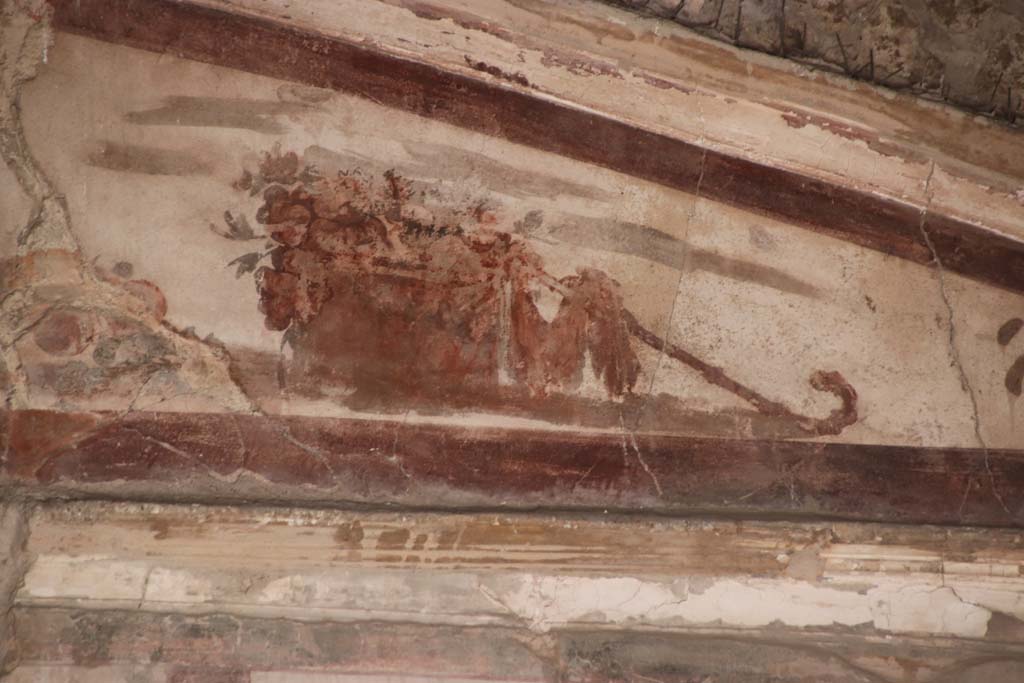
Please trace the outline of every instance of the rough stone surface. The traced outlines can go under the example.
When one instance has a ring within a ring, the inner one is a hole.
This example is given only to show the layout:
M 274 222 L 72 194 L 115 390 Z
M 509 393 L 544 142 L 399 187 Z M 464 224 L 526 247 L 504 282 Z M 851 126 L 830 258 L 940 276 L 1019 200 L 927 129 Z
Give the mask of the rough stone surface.
M 740 683 L 819 683 L 928 683 L 942 681 L 977 683 L 987 680 L 1014 680 L 1024 672 L 1021 655 L 967 646 L 962 660 L 952 659 L 936 644 L 860 644 L 856 638 L 786 642 L 774 637 L 632 633 L 564 630 L 533 641 L 513 629 L 366 624 L 361 626 L 286 620 L 267 621 L 246 617 L 137 614 L 121 610 L 90 612 L 67 609 L 22 610 L 19 615 L 33 644 L 27 661 L 6 680 L 21 683 L 40 681 L 126 683 L 214 682 L 219 683 L 430 683 L 439 679 L 460 683 L 629 683 L 653 680 L 669 683 L 721 680 Z
M 814 65 L 836 69 L 851 77 L 896 89 L 905 89 L 973 111 L 993 115 L 1013 125 L 1024 113 L 1024 4 L 1019 0 L 868 1 L 762 0 L 685 0 L 679 3 L 656 0 L 605 0 L 613 4 L 667 18 L 719 40 Z
M 16 594 L 20 587 L 29 563 L 25 546 L 27 542 L 28 533 L 26 508 L 19 504 L 7 502 L 0 498 L 0 677 L 16 666 L 20 655 L 20 646 L 16 636 L 14 607 Z
M 446 680 L 490 680 L 531 681 L 552 680 L 544 676 L 545 665 L 509 630 L 433 626 L 323 623 L 276 619 L 257 619 L 233 615 L 189 616 L 116 611 L 88 612 L 77 610 L 25 610 L 18 614 L 25 645 L 24 664 L 14 671 L 13 681 L 28 681 L 49 668 L 79 670 L 112 667 L 103 680 L 139 680 L 156 683 L 265 681 L 386 680 L 392 677 L 444 675 Z M 70 673 L 69 679 L 77 680 L 77 673 Z

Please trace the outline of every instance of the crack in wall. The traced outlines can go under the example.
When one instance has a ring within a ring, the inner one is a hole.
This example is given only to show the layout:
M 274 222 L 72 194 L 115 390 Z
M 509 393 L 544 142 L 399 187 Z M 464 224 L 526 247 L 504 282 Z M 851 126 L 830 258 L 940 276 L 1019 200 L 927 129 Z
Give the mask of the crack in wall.
M 71 231 L 69 211 L 64 197 L 57 190 L 30 151 L 21 121 L 20 98 L 23 85 L 35 78 L 53 40 L 50 24 L 52 8 L 44 2 L 33 3 L 36 7 L 19 11 L 19 4 L 7 1 L 2 8 L 4 46 L 0 58 L 0 153 L 32 204 L 29 220 L 16 237 L 20 254 L 45 249 L 62 249 L 72 252 L 78 252 L 78 245 Z
M 32 207 L 28 218 L 16 235 L 17 253 L 10 255 L 10 266 L 3 276 L 5 286 L 11 287 L 0 300 L 0 370 L 6 370 L 3 405 L 7 409 L 38 407 L 30 375 L 18 346 L 55 307 L 72 306 L 99 316 L 128 318 L 141 324 L 147 333 L 161 337 L 169 346 L 176 375 L 190 388 L 189 396 L 207 397 L 227 410 L 239 410 L 241 388 L 226 371 L 227 361 L 214 345 L 180 330 L 153 313 L 138 298 L 85 263 L 74 232 L 69 206 L 62 192 L 32 153 L 22 120 L 21 97 L 24 85 L 36 78 L 45 63 L 53 38 L 51 23 L 53 8 L 43 0 L 24 0 L 20 2 L 0 2 L 0 154 Z M 121 415 L 131 413 L 152 379 L 165 365 L 154 361 L 141 369 L 148 372 Z M 44 265 L 25 266 L 38 262 Z
M 976 395 L 962 361 L 957 344 L 957 329 L 953 307 L 946 285 L 944 267 L 926 226 L 927 216 L 932 202 L 931 185 L 936 166 L 934 159 L 931 164 L 924 188 L 925 203 L 920 212 L 919 228 L 923 239 L 931 254 L 935 269 L 940 296 L 947 313 L 948 329 L 948 344 L 950 356 L 957 370 L 962 390 L 967 393 L 970 403 L 974 435 L 983 453 L 984 465 L 993 495 L 1001 507 L 1008 515 L 1013 515 L 998 490 L 994 474 L 991 468 L 989 448 L 982 434 L 980 414 Z M 960 508 L 961 518 L 973 477 L 969 474 Z
M 53 244 L 71 251 L 78 251 L 69 231 L 69 219 L 66 205 L 29 151 L 20 118 L 20 96 L 22 85 L 36 77 L 39 64 L 52 40 L 49 24 L 50 11 L 46 4 L 40 3 L 29 12 L 13 2 L 0 3 L 0 154 L 32 206 L 28 220 L 17 234 L 18 255 Z M 11 379 L 5 392 L 4 405 L 9 408 L 26 404 L 28 396 L 28 383 L 21 359 L 14 346 L 22 326 L 18 322 L 26 297 L 25 291 L 19 288 L 6 293 L 0 303 L 0 361 Z
M 688 240 L 690 226 L 696 214 L 706 169 L 707 149 L 704 145 L 705 141 L 706 122 L 704 118 L 702 102 L 698 99 L 698 108 L 701 132 L 698 142 L 702 148 L 699 172 L 693 196 L 693 204 L 687 213 L 686 220 L 680 243 L 683 247 L 682 264 L 676 282 L 663 337 L 666 341 L 670 341 L 672 336 L 672 325 L 675 319 L 678 302 L 682 295 L 681 290 L 684 278 L 689 269 L 691 249 Z M 659 498 L 665 496 L 659 479 L 643 457 L 636 440 L 636 432 L 643 417 L 643 409 L 636 413 L 631 427 L 627 429 L 620 410 L 620 427 L 624 435 L 629 436 L 637 461 L 652 481 Z M 645 401 L 653 397 L 656 384 L 656 379 L 668 353 L 667 343 L 661 349 L 650 375 Z M 574 484 L 573 490 L 593 471 L 594 465 Z M 626 448 L 623 442 L 624 458 Z
M 0 678 L 14 670 L 18 664 L 19 655 L 16 638 L 17 632 L 14 610 L 16 603 L 15 597 L 22 586 L 31 564 L 27 549 L 30 531 L 29 526 L 30 511 L 26 504 L 11 501 L 6 503 L 0 503 Z

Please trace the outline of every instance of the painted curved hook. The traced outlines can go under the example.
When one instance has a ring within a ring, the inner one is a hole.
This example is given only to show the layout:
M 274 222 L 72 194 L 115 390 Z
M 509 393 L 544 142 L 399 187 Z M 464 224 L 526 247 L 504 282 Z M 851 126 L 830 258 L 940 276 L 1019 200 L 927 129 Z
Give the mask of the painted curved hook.
M 857 392 L 838 371 L 815 371 L 809 379 L 810 385 L 816 390 L 834 394 L 840 399 L 841 405 L 824 418 L 816 418 L 795 413 L 783 404 L 768 398 L 728 376 L 723 370 L 704 361 L 678 346 L 667 341 L 643 326 L 630 311 L 623 309 L 623 316 L 630 333 L 647 345 L 696 370 L 707 381 L 730 392 L 749 403 L 764 415 L 792 419 L 802 431 L 812 435 L 837 435 L 846 427 L 857 422 Z

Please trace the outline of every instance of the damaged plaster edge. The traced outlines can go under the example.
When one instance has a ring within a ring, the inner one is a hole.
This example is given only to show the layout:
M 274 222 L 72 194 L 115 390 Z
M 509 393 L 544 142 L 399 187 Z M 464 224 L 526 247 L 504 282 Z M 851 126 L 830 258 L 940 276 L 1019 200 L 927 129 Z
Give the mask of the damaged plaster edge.
M 0 155 L 13 173 L 22 191 L 32 206 L 27 222 L 17 233 L 17 258 L 13 271 L 3 277 L 12 285 L 0 298 L 0 366 L 10 378 L 2 404 L 9 409 L 31 407 L 32 400 L 28 377 L 15 344 L 47 316 L 36 311 L 43 304 L 54 307 L 67 301 L 41 299 L 37 288 L 49 284 L 70 285 L 79 290 L 80 300 L 75 302 L 97 313 L 116 312 L 142 318 L 153 332 L 169 340 L 183 366 L 178 372 L 189 375 L 194 390 L 201 394 L 202 384 L 213 385 L 214 379 L 202 377 L 207 372 L 221 379 L 218 401 L 230 412 L 257 412 L 232 374 L 226 351 L 177 329 L 164 320 L 157 319 L 127 291 L 102 277 L 83 261 L 66 198 L 32 153 L 22 121 L 21 102 L 22 87 L 37 77 L 48 60 L 48 52 L 54 41 L 52 22 L 54 7 L 43 0 L 30 0 L 24 3 L 8 2 L 0 4 L 2 14 L 0 50 Z M 51 268 L 60 274 L 55 282 L 54 275 L 23 274 L 25 262 L 31 258 L 52 262 Z M 131 413 L 149 381 L 145 381 L 124 411 Z
M 720 47 L 729 47 L 746 55 L 788 63 L 792 69 L 806 71 L 809 75 L 846 81 L 871 88 L 887 99 L 899 97 L 911 97 L 923 103 L 951 110 L 965 116 L 1012 131 L 1019 129 L 1024 121 L 1024 117 L 1016 115 L 1024 112 L 1024 96 L 1019 96 L 1016 109 L 1012 109 L 1012 89 L 1007 93 L 1009 100 L 1000 112 L 999 103 L 991 99 L 987 107 L 973 106 L 949 97 L 943 82 L 936 88 L 914 83 L 900 84 L 892 82 L 891 78 L 899 73 L 891 73 L 882 78 L 874 78 L 873 70 L 865 72 L 864 65 L 857 69 L 828 59 L 824 55 L 785 50 L 786 37 L 782 34 L 779 47 L 773 49 L 740 40 L 738 23 L 733 36 L 716 22 L 710 23 L 684 20 L 687 5 L 692 3 L 680 1 L 674 10 L 655 11 L 652 6 L 661 3 L 645 0 L 596 0 L 596 3 L 671 30 L 681 29 Z M 719 13 L 723 8 L 725 2 L 719 2 Z M 785 17 L 785 1 L 781 14 Z
M 18 257 L 39 250 L 55 249 L 73 254 L 78 262 L 78 246 L 71 232 L 67 205 L 31 153 L 22 127 L 20 101 L 22 86 L 36 77 L 53 41 L 53 32 L 51 28 L 52 8 L 44 2 L 38 1 L 24 5 L 13 2 L 0 3 L 0 129 L 0 154 L 31 206 L 27 222 L 18 232 L 16 238 Z M 10 379 L 4 398 L 4 405 L 10 408 L 22 406 L 28 403 L 28 381 L 14 344 L 23 333 L 22 307 L 27 299 L 24 289 L 6 290 L 0 302 L 0 363 Z
M 53 8 L 47 3 L 36 0 L 25 4 L 8 2 L 2 6 L 4 47 L 0 59 L 0 153 L 32 205 L 30 218 L 17 237 L 19 255 L 42 250 L 55 249 L 76 253 L 80 250 L 73 235 L 67 203 L 31 152 L 25 136 L 21 118 L 21 93 L 23 85 L 36 78 L 42 66 L 46 64 L 48 51 L 54 39 L 51 23 Z
M 491 0 L 490 5 L 507 6 L 506 12 L 520 10 L 543 16 L 551 22 L 562 20 L 578 24 L 581 17 L 627 30 L 640 25 L 653 36 L 664 37 L 670 34 L 681 36 L 696 44 L 720 51 L 725 50 L 741 61 L 771 66 L 777 71 L 788 72 L 802 79 L 827 79 L 831 85 L 847 90 L 867 87 L 880 99 L 889 101 L 901 98 L 963 117 L 976 118 L 981 122 L 1014 131 L 1016 127 L 983 111 L 962 107 L 949 100 L 929 96 L 928 92 L 896 87 L 860 78 L 827 61 L 794 54 L 782 55 L 726 40 L 695 25 L 685 24 L 643 9 L 630 8 L 628 0 L 585 0 L 564 8 L 549 0 L 528 3 L 512 0 Z M 318 17 L 315 3 L 306 11 L 296 12 L 296 8 L 280 0 L 185 0 L 190 3 L 210 9 L 217 9 L 273 22 L 290 24 L 316 29 Z M 485 22 L 483 26 L 469 25 L 470 19 L 482 16 L 486 9 L 480 9 L 478 16 L 461 10 L 466 4 L 452 0 L 441 0 L 432 4 L 429 12 L 417 11 L 417 3 L 406 0 L 375 0 L 381 5 L 404 10 L 418 18 L 430 21 L 447 20 L 450 26 L 479 30 L 507 41 L 515 30 Z M 595 46 L 582 44 L 577 41 L 566 45 L 581 53 L 589 52 Z M 348 36 L 362 43 L 374 40 L 364 32 L 350 32 Z M 352 31 L 351 27 L 333 27 L 329 35 L 342 36 L 341 30 Z M 494 21 L 510 18 L 492 10 Z M 565 14 L 557 15 L 544 9 L 565 9 Z M 405 54 L 420 54 L 407 47 Z
M 443 569 L 423 574 L 420 567 L 330 567 L 296 572 L 291 568 L 260 565 L 239 569 L 207 568 L 148 560 L 116 560 L 42 555 L 29 573 L 17 598 L 18 607 L 132 610 L 142 612 L 201 614 L 228 613 L 239 616 L 339 622 L 376 621 L 474 625 L 521 625 L 536 633 L 591 626 L 668 632 L 717 627 L 746 631 L 751 629 L 820 630 L 867 629 L 881 635 L 937 636 L 971 640 L 985 640 L 994 611 L 984 605 L 964 599 L 954 588 L 931 581 L 880 580 L 856 586 L 817 585 L 791 579 L 679 577 L 657 579 L 628 576 L 589 576 L 480 569 Z
M 31 511 L 27 503 L 0 497 L 0 679 L 17 667 L 19 655 L 16 638 L 16 627 L 14 610 L 16 606 L 16 596 L 23 586 L 32 564 L 29 557 L 28 546 L 30 532 L 29 521 Z
M 19 595 L 19 604 L 181 612 L 239 610 L 251 615 L 290 616 L 309 614 L 329 620 L 404 619 L 411 612 L 430 621 L 477 619 L 520 622 L 536 632 L 595 624 L 666 631 L 720 626 L 732 628 L 859 629 L 902 635 L 925 634 L 971 639 L 988 638 L 990 620 L 997 614 L 1020 620 L 1024 581 L 1006 572 L 982 575 L 960 567 L 906 566 L 907 548 L 899 545 L 893 553 L 879 535 L 875 552 L 859 544 L 850 550 L 868 566 L 858 569 L 769 576 L 740 562 L 724 574 L 695 570 L 673 571 L 670 557 L 645 567 L 577 565 L 569 559 L 562 565 L 497 566 L 485 558 L 498 550 L 480 539 L 461 549 L 432 548 L 445 533 L 461 539 L 464 523 L 498 524 L 498 516 L 410 515 L 404 512 L 343 514 L 333 511 L 234 510 L 236 518 L 220 516 L 226 511 L 202 506 L 91 503 L 40 507 L 33 521 L 33 551 L 39 558 Z M 362 520 L 357 541 L 345 530 L 341 555 L 331 542 L 301 568 L 272 554 L 257 554 L 244 568 L 231 561 L 230 543 L 263 545 L 273 536 L 277 544 L 322 547 L 310 533 L 352 529 L 352 520 Z M 89 534 L 120 527 L 139 538 L 124 548 L 91 544 Z M 685 523 L 658 533 L 715 534 L 699 524 Z M 564 523 L 553 517 L 546 520 L 555 535 L 563 533 Z M 194 520 L 207 530 L 197 547 Z M 404 543 L 394 544 L 395 529 L 406 529 Z M 231 540 L 210 556 L 208 545 L 219 549 L 218 536 Z M 61 539 L 85 534 L 69 549 Z M 734 533 L 763 534 L 745 524 Z M 408 545 L 414 533 L 427 552 Z M 932 560 L 956 549 L 942 549 L 923 559 Z M 206 559 L 200 567 L 193 562 L 197 551 Z M 437 586 L 447 586 L 444 599 L 438 599 Z M 449 562 L 435 565 L 429 560 L 444 556 Z M 793 548 L 806 545 L 806 538 L 793 540 Z M 536 519 L 536 515 L 519 515 L 518 521 Z M 742 549 L 751 541 L 736 538 Z M 616 533 L 631 533 L 625 524 Z
M 505 4 L 521 7 L 506 0 L 497 0 L 495 10 L 475 10 L 477 14 L 466 14 L 450 0 L 432 5 L 434 14 L 424 19 L 407 3 L 396 0 L 376 0 L 390 9 L 401 8 L 411 12 L 425 36 L 434 35 L 436 44 L 428 44 L 390 35 L 379 37 L 369 33 L 365 26 L 339 25 L 328 17 L 319 24 L 314 20 L 326 16 L 315 3 L 300 12 L 275 0 L 256 4 L 250 0 L 188 0 L 189 4 L 207 10 L 223 12 L 381 51 L 396 57 L 479 79 L 480 72 L 466 66 L 464 52 L 450 45 L 447 49 L 458 54 L 458 58 L 445 52 L 442 38 L 430 33 L 429 24 L 442 19 L 453 29 L 441 33 L 464 32 L 468 41 L 474 31 L 483 31 L 485 40 L 496 38 L 521 48 L 539 50 L 551 37 L 513 35 L 507 27 L 497 28 L 486 17 L 508 17 L 501 12 Z M 818 71 L 806 74 L 807 69 L 790 60 L 766 53 L 733 46 L 709 38 L 681 25 L 606 5 L 596 5 L 604 14 L 599 18 L 609 23 L 608 13 L 619 11 L 628 21 L 611 22 L 625 25 L 654 22 L 679 31 L 687 41 L 708 45 L 717 50 L 734 50 L 738 59 L 750 65 L 767 68 L 802 80 L 828 78 L 824 83 L 831 88 L 849 91 L 855 88 L 874 88 L 878 99 L 890 101 L 899 96 L 914 105 L 944 110 L 958 120 L 971 113 L 905 93 L 897 93 L 847 76 Z M 628 108 L 611 107 L 580 98 L 550 85 L 544 87 L 531 81 L 528 86 L 497 77 L 499 87 L 528 91 L 535 98 L 549 97 L 561 104 L 599 113 L 632 126 L 692 142 L 692 136 L 673 124 L 655 125 Z M 1010 194 L 1017 190 L 1016 179 L 995 168 L 951 156 L 943 162 L 950 174 L 978 184 L 978 177 L 986 177 L 989 185 L 1006 185 Z M 813 164 L 779 154 L 772 161 L 792 171 L 811 175 L 830 182 L 842 181 L 850 185 L 849 168 L 836 167 L 827 172 Z M 732 143 L 731 136 L 720 134 L 705 137 L 709 148 L 760 163 L 767 157 L 759 156 L 758 149 Z M 859 178 L 853 185 L 865 192 L 879 192 L 896 200 L 907 199 L 907 188 L 879 184 L 876 179 Z M 622 70 L 614 72 L 619 80 L 625 75 L 642 81 L 648 74 L 661 73 L 648 68 L 637 70 L 628 58 L 620 55 Z M 780 101 L 768 107 L 774 112 L 781 113 L 794 108 L 804 111 L 808 106 L 808 102 Z M 941 149 L 928 145 L 926 156 L 941 156 Z M 748 104 L 764 108 L 763 98 L 750 97 Z M 912 160 L 913 153 L 904 162 L 924 167 L 928 160 Z M 879 131 L 883 139 L 892 139 L 895 130 Z M 593 51 L 586 53 L 603 58 L 610 56 L 607 52 Z M 596 46 L 579 46 L 574 43 L 572 48 L 582 51 Z M 669 52 L 684 63 L 695 58 L 690 56 L 684 58 Z M 978 123 L 987 125 L 992 122 L 979 116 Z M 870 150 L 871 143 L 862 141 L 857 143 Z M 470 18 L 477 20 L 486 28 L 474 25 Z M 859 125 L 866 125 L 863 120 L 849 119 Z M 599 14 L 592 11 L 585 16 L 593 18 Z M 707 95 L 702 86 L 695 91 Z M 734 92 L 726 100 L 741 96 Z M 572 9 L 577 12 L 586 7 L 577 6 Z M 904 120 L 896 129 L 903 130 Z
M 985 638 L 993 611 L 962 599 L 948 586 L 908 581 L 873 585 L 866 590 L 817 585 L 790 579 L 731 578 L 691 581 L 685 578 L 666 582 L 647 581 L 633 577 L 601 578 L 529 574 L 516 577 L 514 587 L 491 597 L 538 632 L 597 620 L 631 628 L 640 625 L 657 628 L 693 625 L 721 625 L 738 628 L 849 628 L 868 627 L 885 634 L 931 634 L 971 639 Z

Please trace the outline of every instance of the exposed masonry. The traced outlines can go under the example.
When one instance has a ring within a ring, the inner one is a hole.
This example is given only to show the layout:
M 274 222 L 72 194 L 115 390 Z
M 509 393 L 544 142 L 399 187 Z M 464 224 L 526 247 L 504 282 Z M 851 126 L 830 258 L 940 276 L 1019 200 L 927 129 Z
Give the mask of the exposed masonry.
M 27 406 L 30 383 L 17 347 L 19 341 L 53 319 L 55 314 L 73 319 L 86 314 L 135 329 L 131 339 L 146 349 L 141 376 L 136 366 L 97 368 L 132 391 L 126 414 L 145 403 L 153 384 L 187 386 L 190 395 L 203 397 L 228 410 L 248 410 L 248 401 L 230 378 L 229 361 L 217 347 L 173 328 L 163 318 L 162 295 L 154 299 L 146 284 L 98 271 L 83 263 L 65 198 L 35 159 L 25 137 L 21 120 L 20 95 L 23 84 L 35 78 L 54 39 L 50 25 L 52 6 L 37 0 L 25 4 L 7 3 L 2 6 L 0 53 L 0 154 L 32 206 L 28 219 L 17 235 L 17 256 L 5 254 L 0 269 L 0 384 L 4 389 L 3 408 L 16 409 Z M 152 392 L 149 407 L 167 400 L 166 393 Z
M 742 629 L 769 627 L 833 629 L 844 627 L 871 627 L 875 632 L 902 635 L 923 633 L 962 638 L 985 638 L 995 609 L 1018 598 L 1012 588 L 987 589 L 965 583 L 970 591 L 963 595 L 953 586 L 941 585 L 937 576 L 880 578 L 865 572 L 824 582 L 741 576 L 677 576 L 666 578 L 511 572 L 481 568 L 471 570 L 429 569 L 429 565 L 409 563 L 406 568 L 348 566 L 336 561 L 330 569 L 258 565 L 259 571 L 243 591 L 235 587 L 243 577 L 223 566 L 226 557 L 208 556 L 206 566 L 192 567 L 170 558 L 107 559 L 89 554 L 70 556 L 41 554 L 26 579 L 17 603 L 27 607 L 82 600 L 95 607 L 130 605 L 145 611 L 215 613 L 225 610 L 275 617 L 302 618 L 310 608 L 321 618 L 339 621 L 357 621 L 368 618 L 389 622 L 495 625 L 523 625 L 537 633 L 579 624 L 666 629 L 720 625 Z M 396 563 L 407 549 L 399 547 L 392 550 Z M 1007 617 L 1016 621 L 1011 605 Z
M 28 538 L 28 513 L 26 507 L 17 503 L 0 503 L 0 678 L 17 665 L 17 653 L 14 607 L 16 594 L 22 587 L 29 564 L 25 549 Z
M 715 39 L 789 59 L 895 89 L 908 91 L 1019 125 L 1024 113 L 1024 4 L 1020 0 L 970 1 L 940 0 L 602 0 L 672 20 Z
M 0 43 L 0 155 L 14 174 L 20 186 L 33 203 L 28 221 L 16 238 L 20 253 L 42 248 L 76 250 L 77 246 L 70 230 L 70 219 L 64 198 L 57 191 L 33 157 L 26 141 L 20 119 L 20 93 L 22 85 L 35 77 L 39 66 L 45 59 L 53 38 L 49 22 L 50 8 L 43 3 L 35 3 L 35 8 L 17 12 L 15 3 L 6 3 L 0 10 L 0 23 L 3 39 Z
M 0 156 L 15 175 L 19 185 L 32 203 L 31 215 L 18 236 L 19 250 L 27 247 L 39 236 L 49 234 L 54 243 L 70 250 L 76 249 L 69 231 L 66 207 L 56 196 L 51 185 L 29 153 L 20 122 L 19 97 L 22 84 L 35 77 L 37 68 L 52 40 L 44 4 L 36 8 L 41 14 L 17 11 L 13 3 L 6 3 L 0 7 Z M 19 301 L 23 296 L 17 289 L 5 289 L 0 297 L 0 378 L 4 391 L 4 406 L 10 408 L 23 401 L 27 382 L 21 370 L 21 364 L 13 345 L 22 327 L 14 321 L 21 317 Z

